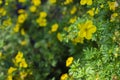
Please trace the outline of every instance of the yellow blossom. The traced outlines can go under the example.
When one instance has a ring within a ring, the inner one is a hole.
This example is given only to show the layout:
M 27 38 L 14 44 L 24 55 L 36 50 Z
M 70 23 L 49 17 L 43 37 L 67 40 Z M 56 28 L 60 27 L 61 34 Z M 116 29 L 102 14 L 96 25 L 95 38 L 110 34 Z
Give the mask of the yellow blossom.
M 15 57 L 15 62 L 16 64 L 22 61 L 23 55 L 23 53 L 19 51 L 18 51 L 17 55 Z
M 90 9 L 92 10 L 87 11 L 88 14 L 93 17 L 94 15 L 95 8 Z
M 35 21 L 39 24 L 40 27 L 45 27 L 47 24 L 47 20 L 44 18 L 39 18 Z
M 71 18 L 69 21 L 69 23 L 74 23 L 77 19 L 76 15 L 75 17 Z
M 10 18 L 8 19 L 3 21 L 3 25 L 7 26 L 11 26 L 12 23 Z
M 23 46 L 27 44 L 27 42 L 28 41 L 24 40 L 19 43 Z
M 6 10 L 4 8 L 0 7 L 0 17 L 3 16 L 7 15 L 6 14 Z
M 0 52 L 0 59 L 2 56 L 2 52 Z
M 113 13 L 111 16 L 110 22 L 116 21 L 115 20 L 118 15 L 118 13 Z
M 110 10 L 115 11 L 116 7 L 118 7 L 118 3 L 116 2 L 112 2 L 108 1 L 108 3 Z
M 32 0 L 33 5 L 38 6 L 40 6 L 41 2 L 41 0 Z
M 25 35 L 26 33 L 24 29 L 22 27 L 21 31 L 21 35 Z
M 104 5 L 102 4 L 101 3 L 100 8 L 104 8 Z
M 12 75 L 8 75 L 6 80 L 13 80 L 13 76 Z
M 78 31 L 78 36 L 88 39 L 88 40 L 92 38 L 92 35 L 95 31 L 96 33 L 96 26 L 92 24 L 94 23 L 90 20 L 87 20 L 85 24 L 83 24 L 79 32 Z
M 56 22 L 55 24 L 52 25 L 51 32 L 56 32 L 59 26 Z
M 49 1 L 51 4 L 55 4 L 56 2 L 56 0 L 49 0 Z
M 60 41 L 64 40 L 63 39 L 61 33 L 57 33 L 57 39 Z
M 83 5 L 87 4 L 88 5 L 92 5 L 92 0 L 80 0 L 80 4 Z
M 68 67 L 72 64 L 73 60 L 73 57 L 68 57 L 66 61 L 66 67 Z
M 77 10 L 76 6 L 73 6 L 70 12 L 72 14 L 74 14 Z
M 17 23 L 13 29 L 14 32 L 19 32 L 20 27 L 19 23 L 18 25 Z
M 20 63 L 20 67 L 23 68 L 27 68 L 28 66 L 25 60 L 26 59 L 22 59 Z
M 22 23 L 26 20 L 27 16 L 26 14 L 20 14 L 18 17 L 18 21 L 17 19 L 18 23 Z
M 3 2 L 4 1 L 0 0 L 0 5 L 3 3 Z
M 74 1 L 72 0 L 65 0 L 64 4 L 66 5 L 72 3 Z
M 19 9 L 18 12 L 20 14 L 25 13 L 25 10 L 23 9 Z
M 22 71 L 21 70 L 20 75 L 21 79 L 24 80 L 24 79 L 27 75 L 29 73 Z
M 8 74 L 12 74 L 13 72 L 17 70 L 17 68 L 11 67 L 8 69 Z
M 47 13 L 43 11 L 41 12 L 40 13 L 40 18 L 46 18 L 47 17 Z
M 74 44 L 79 43 L 83 43 L 84 39 L 84 38 L 78 36 L 77 38 L 76 36 L 76 38 L 72 40 Z
M 32 12 L 35 12 L 37 8 L 35 7 L 37 6 L 32 5 L 34 6 L 30 6 L 29 10 Z
M 60 80 L 67 80 L 68 76 L 68 74 L 66 72 L 65 74 L 62 74 L 61 78 L 60 76 Z

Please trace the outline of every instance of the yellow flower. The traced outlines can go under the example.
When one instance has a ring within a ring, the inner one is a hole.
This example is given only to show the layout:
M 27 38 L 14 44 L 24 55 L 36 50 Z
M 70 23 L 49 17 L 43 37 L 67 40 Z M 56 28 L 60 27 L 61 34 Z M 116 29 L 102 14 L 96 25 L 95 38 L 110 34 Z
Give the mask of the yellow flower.
M 91 5 L 92 5 L 92 0 L 81 0 L 80 3 L 82 5 L 86 5 L 84 4 Z
M 84 37 L 89 40 L 90 39 L 92 38 L 92 35 L 95 31 L 96 33 L 96 26 L 94 26 L 92 21 L 91 20 L 87 20 L 85 24 L 83 24 L 78 34 L 78 36 L 83 37 L 84 39 Z
M 71 18 L 69 21 L 69 23 L 74 23 L 77 19 L 76 15 L 75 17 Z
M 65 74 L 62 74 L 61 78 L 60 76 L 60 80 L 67 80 L 68 76 L 68 74 L 66 72 Z
M 66 67 L 68 67 L 72 64 L 73 60 L 73 57 L 68 57 L 66 61 Z
M 56 32 L 59 26 L 56 22 L 55 24 L 52 25 L 51 32 Z
M 64 4 L 66 5 L 72 3 L 74 1 L 72 0 L 65 0 Z
M 47 17 L 47 13 L 43 11 L 44 12 L 40 12 L 40 18 L 46 18 Z
M 21 31 L 21 35 L 25 35 L 26 33 L 24 29 L 22 27 Z
M 112 2 L 108 1 L 108 3 L 110 10 L 115 11 L 116 7 L 118 7 L 118 3 L 116 2 Z
M 13 79 L 12 75 L 8 75 L 6 80 L 13 80 L 12 77 Z
M 79 43 L 83 43 L 84 39 L 84 38 L 78 36 L 78 37 L 72 40 L 74 44 Z
M 0 59 L 2 56 L 2 52 L 0 52 Z
M 23 46 L 27 44 L 27 42 L 28 41 L 25 40 L 21 41 L 20 45 L 21 44 Z
M 18 0 L 18 2 L 22 3 L 26 2 L 26 0 Z
M 19 23 L 18 25 L 17 23 L 13 29 L 14 32 L 19 32 L 20 27 Z
M 27 16 L 27 14 L 20 14 L 18 17 L 18 21 L 17 19 L 18 23 L 22 23 L 26 20 Z
M 90 9 L 92 10 L 87 11 L 88 14 L 93 17 L 94 15 L 95 8 Z
M 113 13 L 111 16 L 110 22 L 116 21 L 115 20 L 118 15 L 118 13 Z
M 20 14 L 25 13 L 25 10 L 23 9 L 19 9 L 18 12 Z
M 23 68 L 27 68 L 28 66 L 25 60 L 26 59 L 22 59 L 20 63 L 20 67 Z
M 3 25 L 6 26 L 11 26 L 12 23 L 10 18 L 8 19 L 3 21 Z
M 56 0 L 49 0 L 49 1 L 51 4 L 55 4 L 56 2 Z
M 17 68 L 11 67 L 8 69 L 8 74 L 12 74 L 13 72 L 17 70 Z
M 40 27 L 45 27 L 47 24 L 47 20 L 44 18 L 39 18 L 35 21 L 39 24 Z
M 38 6 L 40 6 L 41 2 L 41 0 L 32 0 L 33 5 Z
M 57 39 L 60 41 L 64 40 L 63 39 L 61 33 L 57 33 Z
M 35 12 L 37 8 L 35 7 L 37 6 L 32 5 L 34 6 L 30 6 L 29 10 L 32 12 Z
M 15 63 L 17 63 L 21 62 L 23 57 L 23 53 L 19 51 L 18 51 L 17 55 L 15 57 Z
M 77 10 L 76 6 L 73 6 L 70 12 L 72 14 L 74 14 Z
M 27 75 L 28 73 L 23 71 L 21 73 L 20 71 L 20 76 L 22 80 L 24 80 L 24 79 Z
M 6 10 L 4 8 L 0 7 L 0 17 L 3 16 L 7 15 L 6 14 Z
M 3 3 L 3 2 L 4 1 L 0 0 L 0 5 Z

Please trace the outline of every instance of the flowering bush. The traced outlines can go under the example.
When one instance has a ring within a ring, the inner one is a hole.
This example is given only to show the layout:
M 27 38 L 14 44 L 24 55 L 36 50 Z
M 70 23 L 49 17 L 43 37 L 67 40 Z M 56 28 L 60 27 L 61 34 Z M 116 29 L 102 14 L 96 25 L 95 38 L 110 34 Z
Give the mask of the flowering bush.
M 116 80 L 120 79 L 120 23 L 120 0 L 101 0 L 95 1 L 97 0 L 30 0 L 0 0 L 0 80 L 60 80 Z

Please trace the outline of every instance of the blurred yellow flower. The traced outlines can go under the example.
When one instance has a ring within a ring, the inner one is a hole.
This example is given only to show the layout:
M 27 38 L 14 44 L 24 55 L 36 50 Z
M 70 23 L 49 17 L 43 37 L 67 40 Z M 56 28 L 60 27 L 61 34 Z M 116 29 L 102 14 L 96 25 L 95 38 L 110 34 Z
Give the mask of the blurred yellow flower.
M 56 32 L 59 26 L 56 22 L 55 24 L 52 25 L 51 32 Z
M 90 20 L 87 20 L 85 24 L 83 24 L 79 32 L 78 31 L 78 36 L 88 39 L 88 40 L 92 38 L 92 35 L 95 31 L 96 33 L 96 26 L 92 24 L 94 23 Z
M 72 41 L 74 44 L 79 43 L 83 43 L 84 40 L 85 39 L 79 36 L 72 40 Z
M 27 16 L 27 14 L 20 14 L 18 17 L 18 21 L 17 19 L 18 23 L 22 23 L 26 20 Z
M 12 23 L 10 18 L 8 18 L 8 19 L 3 21 L 3 25 L 6 26 L 11 26 Z
M 28 41 L 24 40 L 19 43 L 23 46 L 27 44 L 27 42 Z
M 88 5 L 92 5 L 92 0 L 80 0 L 80 4 L 83 5 L 87 4 Z
M 23 68 L 27 68 L 28 66 L 25 60 L 26 59 L 22 59 L 20 63 L 20 67 Z
M 116 21 L 115 20 L 118 15 L 118 13 L 114 13 L 111 15 L 110 22 Z
M 31 5 L 29 9 L 31 12 L 35 12 L 37 10 L 36 6 L 32 5 L 32 7 Z
M 21 25 L 17 23 L 13 29 L 14 32 L 19 32 L 20 26 Z
M 20 14 L 25 13 L 25 10 L 23 9 L 19 9 L 18 12 Z
M 49 1 L 51 4 L 55 4 L 56 2 L 56 0 L 49 0 Z
M 76 6 L 73 6 L 70 12 L 71 14 L 75 14 L 75 13 L 77 10 Z
M 38 6 L 40 6 L 41 2 L 41 0 L 32 0 L 33 5 Z
M 71 18 L 70 17 L 69 23 L 74 23 L 77 19 L 76 15 L 75 17 Z
M 17 55 L 15 57 L 15 63 L 17 63 L 21 62 L 23 57 L 23 53 L 20 51 L 18 51 Z
M 95 8 L 91 8 L 93 9 L 87 11 L 88 14 L 93 17 L 94 15 Z
M 60 80 L 67 80 L 68 76 L 68 74 L 66 72 L 65 74 L 62 74 L 61 78 L 60 76 Z
M 0 7 L 0 17 L 3 16 L 7 15 L 6 14 L 6 10 L 4 8 Z
M 43 11 L 41 12 L 40 13 L 40 18 L 46 18 L 47 17 L 47 13 Z
M 27 75 L 29 73 L 22 71 L 21 70 L 20 75 L 21 79 L 24 80 L 24 79 Z
M 65 0 L 64 4 L 66 5 L 72 3 L 74 1 L 72 0 Z
M 108 3 L 110 10 L 115 11 L 116 7 L 118 7 L 118 3 L 116 2 L 112 2 L 108 1 Z
M 39 24 L 40 27 L 44 27 L 47 26 L 47 20 L 44 18 L 39 18 L 35 21 Z
M 0 5 L 3 3 L 3 2 L 4 1 L 0 0 Z
M 73 60 L 73 57 L 68 57 L 66 61 L 66 67 L 68 67 L 72 64 Z
M 8 74 L 12 74 L 13 72 L 17 70 L 17 68 L 11 67 L 8 69 Z
M 0 59 L 2 56 L 2 52 L 0 52 Z
M 57 39 L 60 41 L 64 40 L 63 39 L 61 33 L 57 33 Z
M 13 80 L 13 76 L 12 75 L 8 75 L 6 80 Z
M 24 29 L 22 27 L 21 31 L 21 35 L 25 35 L 26 33 Z

